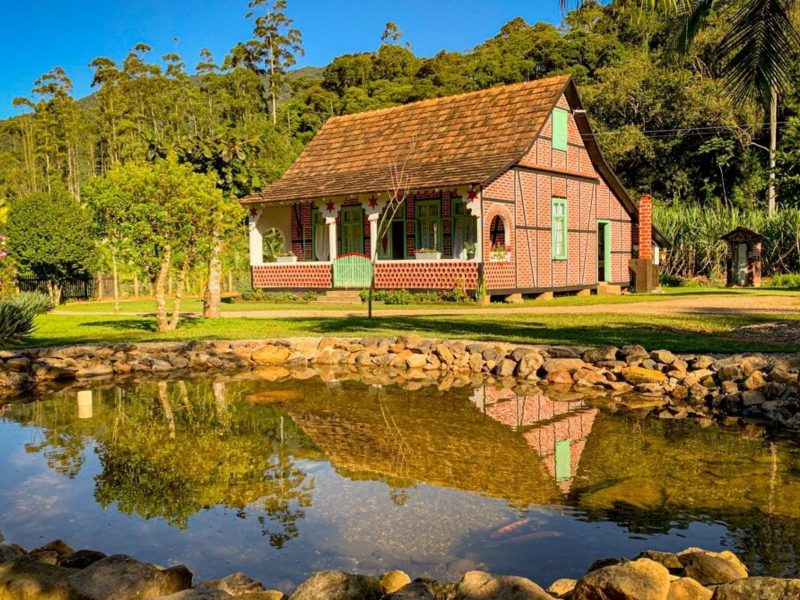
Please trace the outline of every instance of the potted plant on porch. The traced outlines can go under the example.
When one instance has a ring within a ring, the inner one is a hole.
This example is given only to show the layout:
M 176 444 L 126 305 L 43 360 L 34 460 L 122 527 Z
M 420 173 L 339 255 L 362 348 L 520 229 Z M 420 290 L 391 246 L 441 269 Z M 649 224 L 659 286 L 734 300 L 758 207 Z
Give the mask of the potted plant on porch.
M 476 254 L 477 244 L 474 242 L 464 242 L 463 247 L 467 260 L 473 260 Z
M 291 251 L 281 251 L 276 257 L 276 261 L 279 263 L 297 263 L 297 256 Z
M 415 251 L 415 256 L 417 260 L 433 261 L 437 261 L 441 259 L 441 252 L 434 248 L 420 248 Z
M 490 260 L 495 261 L 505 261 L 510 260 L 511 248 L 510 246 L 505 246 L 501 244 L 495 244 L 491 249 L 490 256 Z

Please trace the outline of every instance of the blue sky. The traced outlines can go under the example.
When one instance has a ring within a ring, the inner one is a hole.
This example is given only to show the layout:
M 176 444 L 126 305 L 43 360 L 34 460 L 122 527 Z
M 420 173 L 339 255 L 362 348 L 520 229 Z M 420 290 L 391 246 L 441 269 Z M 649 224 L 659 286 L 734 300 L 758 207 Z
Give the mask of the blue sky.
M 91 71 L 87 64 L 98 55 L 120 60 L 135 43 L 144 42 L 154 47 L 153 59 L 176 50 L 193 70 L 200 48 L 210 47 L 219 61 L 234 43 L 248 38 L 251 26 L 244 16 L 247 11 L 247 0 L 57 0 L 31 0 L 19 2 L 3 1 L 3 21 L 0 27 L 0 119 L 17 113 L 10 103 L 15 96 L 28 95 L 35 78 L 56 66 L 64 67 L 74 83 L 76 98 L 90 93 Z M 289 0 L 289 15 L 303 34 L 306 55 L 297 64 L 323 66 L 338 54 L 375 49 L 386 21 L 396 21 L 418 55 L 429 56 L 440 50 L 466 50 L 495 34 L 504 23 L 518 15 L 529 21 L 561 21 L 556 0 L 349 0 L 339 1 L 309 0 Z

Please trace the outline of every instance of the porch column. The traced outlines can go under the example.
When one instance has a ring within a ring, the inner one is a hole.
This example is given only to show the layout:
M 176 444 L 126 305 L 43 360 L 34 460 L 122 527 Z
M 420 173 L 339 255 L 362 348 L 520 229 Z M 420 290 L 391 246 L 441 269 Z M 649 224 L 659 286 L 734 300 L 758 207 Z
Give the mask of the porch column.
M 376 256 L 378 239 L 378 224 L 380 213 L 368 214 L 368 218 L 370 229 L 370 252 L 369 257 L 372 262 Z
M 332 217 L 325 217 L 325 221 L 328 227 L 329 247 L 329 252 L 330 260 L 333 261 L 337 259 L 337 237 L 336 216 Z
M 262 214 L 262 209 L 252 210 L 248 220 L 249 246 L 250 266 L 262 265 L 263 261 L 263 233 L 259 227 L 258 223 Z

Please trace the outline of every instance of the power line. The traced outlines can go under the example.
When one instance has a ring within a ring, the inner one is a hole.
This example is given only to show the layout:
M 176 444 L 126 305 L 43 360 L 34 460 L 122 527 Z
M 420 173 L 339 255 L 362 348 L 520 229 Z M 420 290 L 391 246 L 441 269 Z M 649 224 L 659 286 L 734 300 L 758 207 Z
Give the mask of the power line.
M 703 135 L 719 131 L 743 130 L 743 131 L 755 129 L 757 131 L 771 127 L 769 122 L 755 125 L 736 125 L 724 126 L 726 125 L 683 128 L 644 130 L 633 131 L 625 129 L 608 130 L 586 134 L 582 134 L 582 139 L 588 139 L 611 135 L 621 135 L 634 133 L 643 134 L 654 137 L 678 137 L 674 134 L 693 135 Z M 778 127 L 787 125 L 790 121 L 781 121 L 777 123 Z

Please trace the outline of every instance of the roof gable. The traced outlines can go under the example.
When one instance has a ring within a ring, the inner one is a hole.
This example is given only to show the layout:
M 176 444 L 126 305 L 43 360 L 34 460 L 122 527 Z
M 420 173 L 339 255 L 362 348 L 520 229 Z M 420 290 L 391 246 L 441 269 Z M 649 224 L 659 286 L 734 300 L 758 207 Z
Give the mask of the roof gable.
M 469 93 L 421 101 L 396 107 L 330 118 L 282 178 L 264 190 L 259 201 L 303 200 L 392 190 L 392 170 L 402 166 L 403 177 L 410 188 L 426 188 L 485 183 L 520 160 L 533 143 L 570 80 L 567 75 L 503 86 Z

